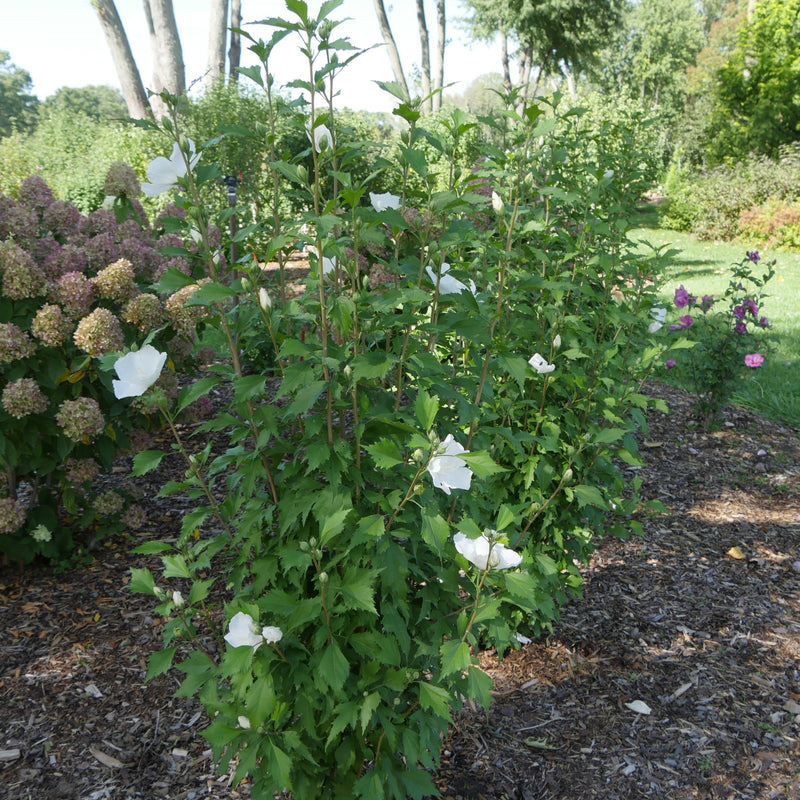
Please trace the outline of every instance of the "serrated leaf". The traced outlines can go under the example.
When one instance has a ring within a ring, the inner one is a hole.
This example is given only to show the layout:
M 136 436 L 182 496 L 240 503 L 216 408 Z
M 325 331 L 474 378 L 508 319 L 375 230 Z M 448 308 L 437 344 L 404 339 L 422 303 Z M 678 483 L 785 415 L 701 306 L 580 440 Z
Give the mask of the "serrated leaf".
M 191 574 L 188 568 L 185 558 L 181 555 L 176 555 L 172 556 L 163 556 L 162 561 L 164 565 L 163 577 L 167 578 L 171 577 L 186 578 L 191 578 Z
M 439 406 L 438 398 L 430 396 L 428 393 L 421 389 L 419 389 L 415 403 L 415 413 L 422 429 L 426 432 L 430 430 L 434 422 Z
M 148 657 L 148 666 L 145 681 L 149 681 L 156 676 L 164 673 L 170 669 L 177 647 L 170 647 L 163 650 L 155 652 Z
M 593 505 L 605 509 L 608 505 L 601 491 L 596 486 L 582 485 L 572 487 L 572 490 L 577 497 L 580 507 L 587 505 Z
M 427 682 L 422 681 L 418 683 L 420 696 L 420 705 L 423 710 L 428 711 L 432 711 L 441 718 L 447 719 L 451 719 L 451 712 L 450 707 L 451 697 L 449 693 L 443 688 Z
M 482 451 L 459 454 L 459 458 L 464 459 L 477 478 L 484 478 L 494 474 L 508 471 L 507 468 L 501 466 L 495 463 L 488 453 Z
M 131 472 L 131 476 L 140 476 L 158 467 L 164 455 L 164 452 L 153 450 L 145 450 L 136 454 L 133 459 L 133 466 Z
M 325 649 L 319 664 L 319 672 L 321 679 L 336 692 L 341 690 L 350 672 L 350 667 L 348 662 L 336 641 L 332 639 Z
M 465 642 L 457 640 L 451 640 L 443 643 L 440 648 L 441 662 L 441 671 L 443 676 L 462 671 L 468 669 L 471 663 L 471 656 L 469 645 Z
M 152 594 L 155 586 L 154 579 L 151 572 L 147 569 L 137 568 L 131 568 L 131 581 L 128 587 L 134 592 Z
M 156 541 L 146 542 L 130 550 L 130 552 L 134 554 L 152 554 L 164 552 L 171 550 L 172 546 L 164 542 Z
M 218 382 L 218 378 L 214 377 L 207 377 L 196 381 L 182 389 L 179 395 L 177 403 L 176 411 L 180 412 L 201 397 L 208 393 Z
M 365 447 L 366 451 L 371 455 L 378 469 L 388 469 L 398 464 L 404 463 L 398 446 L 392 441 L 384 438 L 379 440 L 375 443 Z

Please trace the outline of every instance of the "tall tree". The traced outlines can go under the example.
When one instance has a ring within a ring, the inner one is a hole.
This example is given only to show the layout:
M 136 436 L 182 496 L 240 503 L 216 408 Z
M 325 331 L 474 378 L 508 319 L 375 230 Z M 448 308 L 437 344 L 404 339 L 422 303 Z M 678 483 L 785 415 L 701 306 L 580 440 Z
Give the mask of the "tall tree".
M 425 11 L 425 0 L 416 0 L 416 9 L 421 52 L 420 75 L 421 93 L 426 99 L 424 109 L 431 111 L 441 107 L 441 92 L 444 82 L 444 66 L 446 19 L 445 0 L 436 0 L 437 33 L 434 71 L 431 67 L 430 38 Z M 383 0 L 373 0 L 381 34 L 387 49 L 394 77 L 406 100 L 410 100 L 411 96 L 408 80 L 404 71 Z
M 210 0 L 210 10 L 206 78 L 206 86 L 211 87 L 218 83 L 225 75 L 225 51 L 227 35 L 228 13 L 228 0 Z
M 405 99 L 410 100 L 411 96 L 397 47 L 388 18 L 383 0 L 374 0 L 375 9 L 382 37 L 386 46 L 393 74 L 396 82 L 400 87 Z
M 121 88 L 130 116 L 135 119 L 141 119 L 152 115 L 152 111 L 122 23 L 113 0 L 92 0 L 92 5 L 96 12 L 114 62 Z
M 524 99 L 534 94 L 542 77 L 564 74 L 568 71 L 577 74 L 588 66 L 619 24 L 625 0 L 508 0 L 464 0 L 470 15 L 467 19 L 474 38 L 481 40 L 494 40 L 499 31 L 503 48 L 503 74 L 509 84 L 511 80 L 510 61 L 512 57 L 517 61 L 518 81 Z M 517 45 L 513 54 L 508 44 Z
M 15 130 L 26 132 L 32 129 L 35 125 L 38 100 L 32 93 L 32 83 L 30 74 L 25 70 L 18 67 L 11 61 L 10 54 L 6 51 L 0 51 L 0 137 L 7 136 Z
M 241 50 L 241 36 L 239 32 L 242 23 L 241 0 L 231 0 L 230 23 L 231 30 L 230 39 L 230 44 L 228 53 L 229 69 L 229 79 L 232 84 L 238 83 L 238 67 L 240 66 Z

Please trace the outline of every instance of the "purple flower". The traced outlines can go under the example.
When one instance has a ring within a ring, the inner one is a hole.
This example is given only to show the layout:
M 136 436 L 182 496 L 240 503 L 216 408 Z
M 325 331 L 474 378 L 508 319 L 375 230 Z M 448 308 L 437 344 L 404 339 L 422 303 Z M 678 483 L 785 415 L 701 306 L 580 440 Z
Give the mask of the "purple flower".
M 743 320 L 746 314 L 746 310 L 744 305 L 738 305 L 733 308 L 732 313 L 738 320 Z
M 742 320 L 738 320 L 734 327 L 735 332 L 738 334 L 744 334 L 747 332 L 747 328 L 746 323 Z
M 760 260 L 760 256 L 758 251 L 747 251 L 746 256 L 752 263 L 756 264 Z
M 744 360 L 745 365 L 751 368 L 758 368 L 763 364 L 764 360 L 764 356 L 759 353 L 754 353 L 745 355 Z
M 701 302 L 701 305 L 704 311 L 706 311 L 710 309 L 714 302 L 714 295 L 704 295 Z
M 694 321 L 692 316 L 687 314 L 679 318 L 680 328 L 686 328 L 692 326 Z
M 665 362 L 665 367 L 668 369 L 672 369 L 676 364 L 676 360 L 673 358 L 668 358 Z
M 688 292 L 682 284 L 675 292 L 674 303 L 677 308 L 682 308 L 689 304 L 690 300 Z
M 759 325 L 764 328 L 769 327 L 769 323 L 768 319 L 764 316 L 762 316 L 759 320 Z
M 747 308 L 751 313 L 754 317 L 758 316 L 758 307 L 755 301 L 751 298 L 748 298 L 744 301 Z

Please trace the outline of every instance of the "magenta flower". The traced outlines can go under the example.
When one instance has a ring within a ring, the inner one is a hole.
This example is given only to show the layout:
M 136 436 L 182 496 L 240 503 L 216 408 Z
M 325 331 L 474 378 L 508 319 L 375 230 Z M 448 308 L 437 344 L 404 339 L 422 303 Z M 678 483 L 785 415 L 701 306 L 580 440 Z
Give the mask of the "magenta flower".
M 676 364 L 676 360 L 673 358 L 668 358 L 665 362 L 665 367 L 668 369 L 672 369 Z
M 738 320 L 743 320 L 746 314 L 746 310 L 744 305 L 738 305 L 733 308 L 732 313 Z
M 675 295 L 674 300 L 676 308 L 682 308 L 689 304 L 690 298 L 687 290 L 686 290 L 682 284 L 678 289 L 675 290 Z
M 759 353 L 754 353 L 745 355 L 744 360 L 745 365 L 751 368 L 758 368 L 763 364 L 764 360 L 764 356 Z

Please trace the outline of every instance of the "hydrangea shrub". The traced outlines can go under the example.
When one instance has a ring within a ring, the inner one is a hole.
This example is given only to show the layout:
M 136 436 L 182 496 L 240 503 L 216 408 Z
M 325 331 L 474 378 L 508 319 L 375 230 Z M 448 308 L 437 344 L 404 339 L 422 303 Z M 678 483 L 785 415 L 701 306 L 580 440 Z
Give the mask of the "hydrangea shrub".
M 112 530 L 126 504 L 121 496 L 93 491 L 92 482 L 100 472 L 108 470 L 116 455 L 131 447 L 130 433 L 148 421 L 144 413 L 132 414 L 113 395 L 110 377 L 101 367 L 101 359 L 155 337 L 178 363 L 192 346 L 197 309 L 183 308 L 179 300 L 156 294 L 150 287 L 165 269 L 180 269 L 190 275 L 190 254 L 179 237 L 164 232 L 162 219 L 151 227 L 137 198 L 140 183 L 129 166 L 114 164 L 105 185 L 112 205 L 83 216 L 72 204 L 57 200 L 39 176 L 26 178 L 16 200 L 0 194 L 0 450 L 2 510 L 0 517 L 0 552 L 15 560 L 29 561 L 37 555 L 58 559 L 70 553 L 78 531 L 84 543 Z M 161 251 L 164 246 L 186 257 L 166 256 Z

